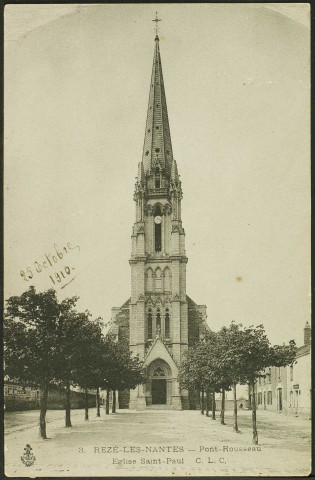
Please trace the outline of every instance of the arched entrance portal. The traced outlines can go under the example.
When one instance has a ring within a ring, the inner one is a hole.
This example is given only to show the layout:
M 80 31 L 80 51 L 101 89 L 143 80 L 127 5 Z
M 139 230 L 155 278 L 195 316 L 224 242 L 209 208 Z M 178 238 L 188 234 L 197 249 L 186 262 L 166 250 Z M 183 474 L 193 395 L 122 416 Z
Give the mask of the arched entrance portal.
M 152 362 L 148 367 L 147 372 L 146 399 L 147 405 L 163 405 L 171 404 L 172 386 L 172 378 L 171 369 L 169 365 L 165 361 L 161 359 L 157 359 Z

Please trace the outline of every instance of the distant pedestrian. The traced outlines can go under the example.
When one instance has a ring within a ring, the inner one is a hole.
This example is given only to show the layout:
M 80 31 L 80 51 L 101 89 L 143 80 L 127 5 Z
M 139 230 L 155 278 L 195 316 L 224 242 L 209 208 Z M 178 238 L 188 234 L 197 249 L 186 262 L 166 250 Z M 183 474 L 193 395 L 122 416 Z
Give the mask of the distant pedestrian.
M 241 402 L 239 406 L 240 406 L 240 410 L 241 409 L 243 408 L 243 404 Z

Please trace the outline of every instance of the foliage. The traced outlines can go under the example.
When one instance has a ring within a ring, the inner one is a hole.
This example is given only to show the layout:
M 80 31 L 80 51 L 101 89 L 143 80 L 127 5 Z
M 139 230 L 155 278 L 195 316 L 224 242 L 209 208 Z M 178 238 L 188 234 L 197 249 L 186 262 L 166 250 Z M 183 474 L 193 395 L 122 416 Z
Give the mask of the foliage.
M 78 326 L 76 340 L 75 362 L 74 363 L 73 380 L 75 384 L 87 389 L 93 389 L 99 387 L 99 378 L 101 374 L 102 365 L 101 361 L 102 357 L 102 348 L 103 344 L 102 325 L 101 319 L 92 320 L 90 314 L 88 311 L 78 314 Z
M 71 426 L 70 415 L 70 386 L 79 386 L 85 389 L 86 395 L 88 389 L 108 388 L 114 390 L 133 388 L 144 381 L 144 374 L 142 362 L 136 357 L 132 358 L 127 346 L 116 343 L 110 335 L 105 337 L 102 333 L 103 325 L 100 318 L 92 320 L 89 312 L 78 313 L 75 308 L 78 297 L 68 298 L 59 303 L 55 290 L 51 289 L 45 292 L 37 293 L 34 287 L 30 288 L 20 296 L 13 296 L 8 299 L 4 319 L 4 339 L 5 375 L 12 380 L 18 381 L 22 384 L 38 387 L 42 390 L 42 395 L 40 419 L 42 438 L 46 438 L 46 424 L 45 420 L 49 387 L 53 384 L 65 387 L 66 391 L 66 426 Z
M 296 355 L 297 348 L 294 340 L 290 340 L 288 345 L 275 345 L 271 347 L 270 354 L 270 364 L 277 367 L 286 366 L 292 364 L 295 359 Z
M 234 430 L 238 432 L 237 418 L 236 385 L 248 383 L 253 391 L 258 377 L 264 376 L 264 370 L 270 366 L 284 366 L 292 363 L 296 354 L 296 346 L 293 340 L 287 345 L 280 345 L 271 346 L 264 329 L 263 325 L 243 327 L 232 322 L 229 327 L 224 327 L 218 332 L 208 332 L 193 346 L 189 348 L 180 369 L 179 380 L 182 387 L 194 390 L 216 392 L 228 390 L 233 386 L 234 394 Z M 253 406 L 253 442 L 258 443 L 258 437 L 256 423 L 256 406 L 254 397 Z
M 67 299 L 59 303 L 56 296 L 56 292 L 52 289 L 42 293 L 37 293 L 34 287 L 30 288 L 20 296 L 13 296 L 8 299 L 4 319 L 4 338 L 5 374 L 10 377 L 33 386 L 40 387 L 57 381 L 56 370 L 58 351 L 59 325 L 69 314 L 78 298 Z
M 217 333 L 211 332 L 207 332 L 199 342 L 189 348 L 181 365 L 179 376 L 179 380 L 183 388 L 216 392 L 229 388 L 229 380 L 223 367 L 222 358 L 222 348 L 221 339 Z
M 128 346 L 120 343 L 116 343 L 110 335 L 105 338 L 104 347 L 103 359 L 102 363 L 104 368 L 101 386 L 106 389 L 115 390 L 133 389 L 139 384 L 143 383 L 145 379 L 145 375 L 143 367 L 143 362 L 140 361 L 138 357 L 132 357 L 130 352 Z
M 58 344 L 60 325 L 67 319 L 77 300 L 77 296 L 58 303 L 56 292 L 52 289 L 38 294 L 32 285 L 26 292 L 19 296 L 13 296 L 8 298 L 4 318 L 4 349 L 5 375 L 22 383 L 41 388 L 42 394 L 40 416 L 40 433 L 42 438 L 46 439 L 46 417 L 48 393 L 50 385 L 58 382 L 59 378 L 57 365 L 59 361 L 58 355 L 59 351 Z

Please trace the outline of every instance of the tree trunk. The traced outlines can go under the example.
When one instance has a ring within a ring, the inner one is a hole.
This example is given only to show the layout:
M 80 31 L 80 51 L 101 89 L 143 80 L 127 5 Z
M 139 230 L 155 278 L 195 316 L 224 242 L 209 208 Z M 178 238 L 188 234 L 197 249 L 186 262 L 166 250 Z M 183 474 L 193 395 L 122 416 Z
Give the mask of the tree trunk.
M 108 388 L 106 391 L 106 415 L 109 415 L 109 399 L 110 391 Z
M 46 420 L 47 404 L 49 387 L 47 382 L 43 389 L 41 401 L 40 412 L 40 435 L 42 439 L 47 439 L 46 432 Z
M 209 395 L 209 391 L 207 388 L 206 393 L 206 416 L 209 417 L 209 412 L 210 402 Z
M 66 390 L 66 396 L 65 415 L 65 427 L 72 427 L 71 420 L 71 399 L 70 394 L 71 396 L 70 385 L 70 381 L 67 381 Z
M 235 432 L 239 432 L 238 427 L 237 409 L 237 405 L 236 390 L 236 383 L 234 383 L 233 386 L 233 391 L 234 409 L 234 424 L 233 429 Z
M 212 409 L 212 420 L 215 420 L 216 418 L 216 405 L 215 396 L 215 392 L 213 392 Z
M 225 425 L 225 420 L 224 422 L 225 418 L 225 391 L 226 390 L 222 389 L 222 393 L 221 410 L 221 424 L 224 425 Z
M 112 404 L 112 413 L 116 413 L 116 390 L 113 390 L 112 395 L 113 393 Z
M 99 387 L 97 387 L 96 392 L 96 403 L 97 413 L 97 417 L 100 417 L 100 402 Z
M 252 416 L 253 432 L 253 436 L 252 443 L 256 445 L 258 444 L 258 436 L 256 420 L 256 407 L 255 388 L 255 381 L 253 380 L 251 385 L 252 387 Z
M 85 420 L 89 420 L 89 414 L 88 399 L 89 401 L 88 394 L 88 390 L 89 389 L 85 388 Z
M 248 401 L 249 409 L 252 409 L 251 395 L 250 390 L 251 392 L 251 383 L 249 382 L 247 383 L 248 389 Z
M 204 389 L 202 389 L 201 392 L 201 414 L 204 414 Z

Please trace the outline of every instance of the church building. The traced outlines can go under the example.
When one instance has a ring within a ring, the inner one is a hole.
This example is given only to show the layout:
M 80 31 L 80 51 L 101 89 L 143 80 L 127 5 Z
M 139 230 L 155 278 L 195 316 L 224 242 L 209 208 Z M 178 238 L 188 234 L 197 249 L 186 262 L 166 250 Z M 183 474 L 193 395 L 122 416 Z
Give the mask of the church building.
M 179 368 L 189 345 L 193 345 L 208 328 L 206 321 L 206 306 L 196 304 L 186 293 L 186 272 L 187 258 L 185 248 L 185 232 L 181 220 L 182 188 L 177 165 L 173 155 L 159 45 L 159 38 L 156 34 L 142 161 L 138 163 L 138 174 L 135 185 L 134 198 L 136 206 L 136 216 L 132 230 L 132 250 L 129 262 L 131 267 L 131 296 L 121 307 L 112 309 L 112 322 L 111 333 L 115 334 L 118 341 L 128 342 L 130 350 L 144 362 L 147 374 L 147 381 L 145 385 L 139 385 L 134 391 L 119 393 L 119 408 L 143 409 L 156 407 L 176 410 L 197 408 L 197 397 L 194 393 L 181 389 L 178 380 Z

